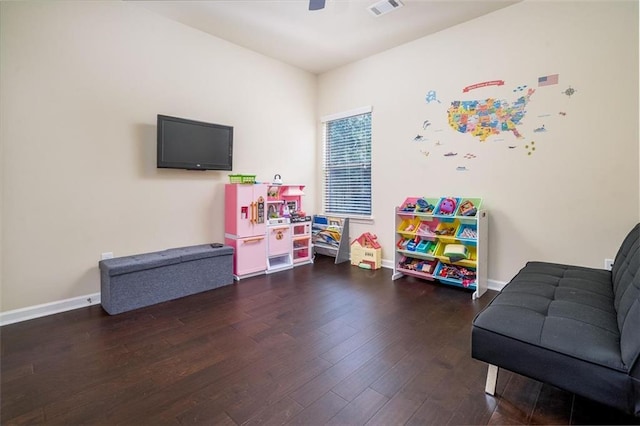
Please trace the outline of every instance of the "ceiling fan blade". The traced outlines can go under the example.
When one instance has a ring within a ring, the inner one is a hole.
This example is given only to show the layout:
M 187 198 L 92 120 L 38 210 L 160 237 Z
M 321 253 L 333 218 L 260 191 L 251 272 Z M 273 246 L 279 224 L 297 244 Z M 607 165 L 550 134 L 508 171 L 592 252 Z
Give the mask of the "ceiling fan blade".
M 325 0 L 309 0 L 309 10 L 319 10 L 324 8 L 325 6 Z

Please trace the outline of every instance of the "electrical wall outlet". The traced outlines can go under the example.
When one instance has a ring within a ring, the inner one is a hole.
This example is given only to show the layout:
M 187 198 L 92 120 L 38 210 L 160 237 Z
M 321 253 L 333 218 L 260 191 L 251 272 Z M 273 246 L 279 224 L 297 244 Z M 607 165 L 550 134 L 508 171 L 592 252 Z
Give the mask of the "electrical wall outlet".
M 101 260 L 110 259 L 114 257 L 114 256 L 113 252 L 106 252 L 101 254 Z
M 613 266 L 614 261 L 613 259 L 605 259 L 604 262 L 604 269 L 611 271 Z

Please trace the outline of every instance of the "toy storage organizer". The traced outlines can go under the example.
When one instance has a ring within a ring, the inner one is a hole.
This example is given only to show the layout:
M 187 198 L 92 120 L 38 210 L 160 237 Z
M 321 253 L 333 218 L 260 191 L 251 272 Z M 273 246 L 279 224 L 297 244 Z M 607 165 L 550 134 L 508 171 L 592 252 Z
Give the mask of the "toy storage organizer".
M 314 215 L 312 225 L 312 241 L 314 254 L 330 256 L 335 258 L 334 262 L 337 264 L 350 260 L 349 243 L 349 218 L 332 217 L 323 215 Z
M 482 198 L 450 197 L 408 197 L 395 211 L 395 225 L 396 241 L 393 280 L 408 275 L 429 280 L 437 280 L 443 284 L 474 290 L 473 299 L 479 298 L 487 290 L 487 237 L 488 211 L 481 209 Z

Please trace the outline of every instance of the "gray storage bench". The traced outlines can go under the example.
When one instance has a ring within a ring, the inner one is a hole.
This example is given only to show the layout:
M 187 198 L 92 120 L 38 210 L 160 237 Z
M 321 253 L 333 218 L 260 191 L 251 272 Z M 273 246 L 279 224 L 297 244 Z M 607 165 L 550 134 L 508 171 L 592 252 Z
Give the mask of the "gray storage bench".
M 101 277 L 101 303 L 105 311 L 112 315 L 228 285 L 233 284 L 233 248 L 229 246 L 214 247 L 211 243 L 189 247 L 175 248 L 157 252 L 114 258 L 100 261 L 99 266 Z
M 629 232 L 615 258 L 612 271 L 543 262 L 529 262 L 474 319 L 472 329 L 472 357 L 490 364 L 485 392 L 494 395 L 498 366 L 619 409 L 634 416 L 640 416 L 640 223 Z

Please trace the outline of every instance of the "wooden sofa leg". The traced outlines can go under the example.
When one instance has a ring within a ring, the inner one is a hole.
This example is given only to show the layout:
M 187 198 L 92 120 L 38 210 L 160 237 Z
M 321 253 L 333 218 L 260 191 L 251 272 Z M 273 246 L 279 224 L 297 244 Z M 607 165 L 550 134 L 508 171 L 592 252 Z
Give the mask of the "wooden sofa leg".
M 489 364 L 488 369 L 486 382 L 485 389 L 485 393 L 494 396 L 496 387 L 498 372 L 498 367 L 494 365 Z

